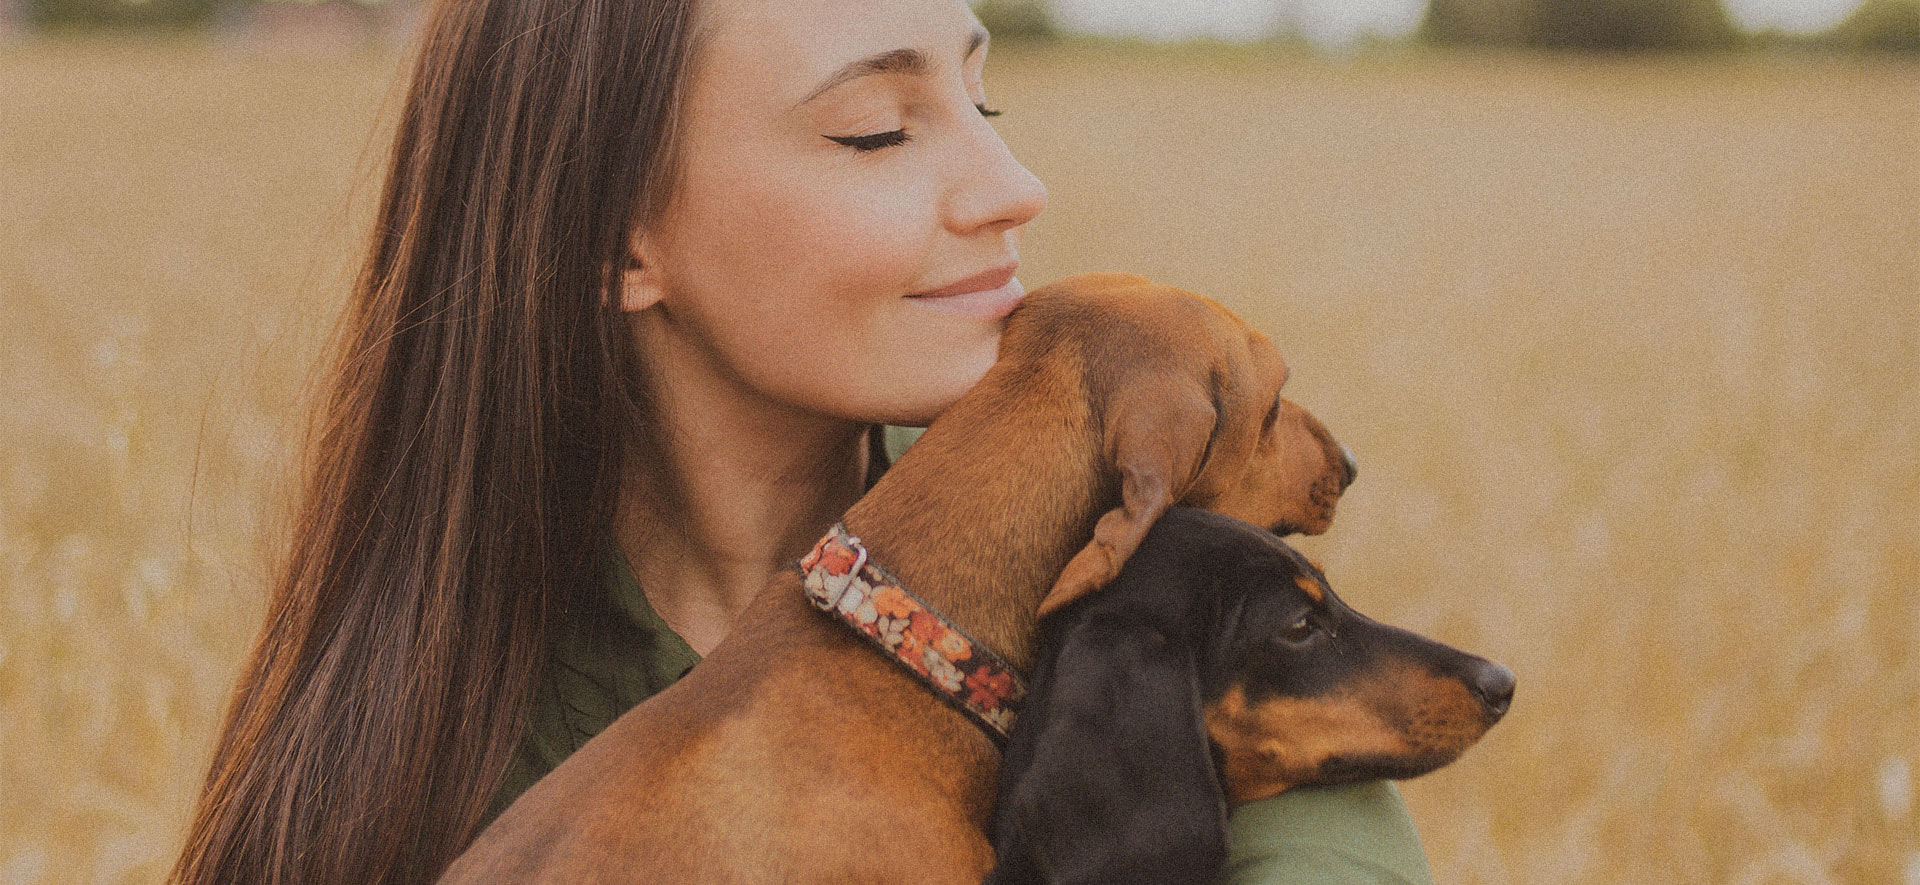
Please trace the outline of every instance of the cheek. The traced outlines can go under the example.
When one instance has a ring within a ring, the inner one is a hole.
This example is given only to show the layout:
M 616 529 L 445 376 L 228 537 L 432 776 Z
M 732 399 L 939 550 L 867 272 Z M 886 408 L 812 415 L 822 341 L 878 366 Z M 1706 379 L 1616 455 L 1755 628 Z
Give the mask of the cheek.
M 1249 704 L 1239 687 L 1204 711 L 1209 738 L 1220 749 L 1223 765 L 1221 774 L 1229 796 L 1237 802 L 1266 797 L 1294 786 L 1317 781 L 1322 763 L 1335 756 L 1395 757 L 1409 752 L 1407 740 L 1368 706 L 1349 697 L 1321 699 L 1275 698 Z
M 684 192 L 702 195 L 685 203 L 670 221 L 673 232 L 665 244 L 672 283 L 668 306 L 688 334 L 698 336 L 732 374 L 765 395 L 808 410 L 861 421 L 924 424 L 978 380 L 995 358 L 1001 321 L 949 314 L 903 298 L 915 289 L 944 282 L 952 266 L 932 267 L 939 228 L 932 190 L 912 180 L 874 174 L 829 176 L 768 168 L 690 170 Z

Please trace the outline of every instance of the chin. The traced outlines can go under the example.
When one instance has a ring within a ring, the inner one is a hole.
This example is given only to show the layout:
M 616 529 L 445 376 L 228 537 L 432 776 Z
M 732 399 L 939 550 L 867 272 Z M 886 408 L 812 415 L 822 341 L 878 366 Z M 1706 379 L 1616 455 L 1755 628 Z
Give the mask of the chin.
M 883 410 L 882 417 L 874 419 L 880 423 L 908 427 L 927 427 L 965 394 L 966 387 L 949 393 L 930 393 L 912 397 L 910 401 L 899 403 Z
M 937 361 L 926 359 L 903 366 L 898 378 L 899 383 L 889 385 L 886 397 L 889 402 L 877 410 L 879 416 L 870 420 L 898 426 L 925 427 L 959 400 L 983 378 L 997 356 L 997 336 L 991 346 Z

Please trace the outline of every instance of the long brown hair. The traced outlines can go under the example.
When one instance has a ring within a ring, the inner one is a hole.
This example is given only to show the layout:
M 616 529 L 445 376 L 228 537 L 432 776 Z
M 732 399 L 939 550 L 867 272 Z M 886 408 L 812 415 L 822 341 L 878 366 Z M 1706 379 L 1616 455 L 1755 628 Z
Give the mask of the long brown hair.
M 637 358 L 618 312 L 618 286 L 632 230 L 658 216 L 676 174 L 674 127 L 695 48 L 692 0 L 442 0 L 425 23 L 369 247 L 347 315 L 332 386 L 315 425 L 304 493 L 258 644 L 240 677 L 174 883 L 407 883 L 432 881 L 474 835 L 521 734 L 550 619 L 564 617 L 572 589 L 594 586 L 626 459 L 655 451 Z

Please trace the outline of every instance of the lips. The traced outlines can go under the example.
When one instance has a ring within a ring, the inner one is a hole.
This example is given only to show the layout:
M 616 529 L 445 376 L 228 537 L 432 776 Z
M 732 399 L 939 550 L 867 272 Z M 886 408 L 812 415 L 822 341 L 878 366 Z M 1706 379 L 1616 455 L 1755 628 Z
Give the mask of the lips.
M 1015 261 L 959 280 L 937 289 L 908 296 L 908 300 L 938 310 L 998 320 L 1011 313 L 1025 294 L 1024 286 L 1013 276 L 1019 262 Z
M 1003 288 L 1011 281 L 1018 267 L 1017 260 L 966 277 L 934 290 L 917 293 L 908 297 L 923 298 L 938 298 Z

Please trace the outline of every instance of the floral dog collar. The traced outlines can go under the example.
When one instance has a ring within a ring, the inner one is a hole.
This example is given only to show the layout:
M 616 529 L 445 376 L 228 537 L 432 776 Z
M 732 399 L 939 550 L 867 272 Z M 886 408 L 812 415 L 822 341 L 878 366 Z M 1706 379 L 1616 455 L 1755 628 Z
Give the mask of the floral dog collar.
M 869 558 L 867 549 L 838 522 L 798 564 L 809 600 L 818 608 L 832 614 L 877 645 L 933 689 L 936 694 L 971 717 L 998 745 L 1004 745 L 1014 719 L 1014 710 L 1027 689 L 1012 667 L 986 646 L 979 644 L 923 601 L 908 592 L 900 582 Z

